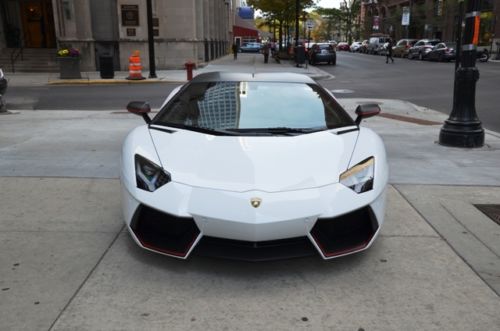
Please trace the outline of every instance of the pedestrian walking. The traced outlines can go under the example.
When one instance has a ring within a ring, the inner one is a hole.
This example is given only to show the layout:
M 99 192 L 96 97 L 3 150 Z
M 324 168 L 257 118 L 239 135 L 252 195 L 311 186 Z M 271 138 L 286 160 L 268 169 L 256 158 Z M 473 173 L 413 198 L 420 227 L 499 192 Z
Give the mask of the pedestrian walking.
M 264 56 L 264 63 L 268 63 L 269 55 L 269 44 L 267 43 L 265 44 L 264 44 L 262 49 L 262 53 Z
M 233 42 L 232 48 L 234 59 L 235 60 L 237 60 L 237 56 L 239 49 L 238 44 L 234 43 Z
M 389 38 L 387 45 L 386 54 L 386 64 L 388 63 L 389 59 L 393 62 L 390 63 L 394 63 L 394 60 L 392 56 L 393 48 L 392 50 L 393 44 L 392 38 Z

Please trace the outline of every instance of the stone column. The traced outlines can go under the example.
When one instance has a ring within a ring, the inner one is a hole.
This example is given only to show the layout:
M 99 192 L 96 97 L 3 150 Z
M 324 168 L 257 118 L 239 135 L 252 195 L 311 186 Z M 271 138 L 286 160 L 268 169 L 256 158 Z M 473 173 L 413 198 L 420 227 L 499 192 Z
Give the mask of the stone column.
M 56 33 L 58 46 L 72 47 L 79 49 L 81 58 L 81 71 L 87 71 L 96 70 L 95 61 L 94 42 L 92 32 L 92 24 L 89 0 L 69 0 L 65 1 L 57 0 L 53 0 L 54 17 L 56 28 Z

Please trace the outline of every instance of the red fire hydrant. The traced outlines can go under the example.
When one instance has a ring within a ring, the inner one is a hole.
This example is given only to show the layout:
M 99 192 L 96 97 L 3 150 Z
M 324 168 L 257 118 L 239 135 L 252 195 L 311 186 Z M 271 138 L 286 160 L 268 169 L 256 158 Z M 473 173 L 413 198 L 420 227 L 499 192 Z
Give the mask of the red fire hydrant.
M 188 81 L 192 80 L 193 76 L 193 68 L 195 67 L 195 63 L 189 61 L 185 63 L 185 67 L 187 72 L 187 79 Z

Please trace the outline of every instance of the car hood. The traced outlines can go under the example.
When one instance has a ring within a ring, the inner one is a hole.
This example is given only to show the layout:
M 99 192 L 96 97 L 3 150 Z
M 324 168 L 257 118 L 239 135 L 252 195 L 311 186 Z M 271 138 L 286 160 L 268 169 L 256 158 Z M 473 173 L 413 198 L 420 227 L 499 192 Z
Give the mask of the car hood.
M 150 129 L 150 134 L 162 165 L 171 175 L 173 181 L 192 186 L 240 192 L 256 190 L 270 192 L 297 190 L 318 187 L 338 182 L 340 174 L 347 169 L 358 135 L 358 130 L 338 135 L 329 131 L 325 131 L 295 136 L 215 136 L 181 129 L 171 133 Z

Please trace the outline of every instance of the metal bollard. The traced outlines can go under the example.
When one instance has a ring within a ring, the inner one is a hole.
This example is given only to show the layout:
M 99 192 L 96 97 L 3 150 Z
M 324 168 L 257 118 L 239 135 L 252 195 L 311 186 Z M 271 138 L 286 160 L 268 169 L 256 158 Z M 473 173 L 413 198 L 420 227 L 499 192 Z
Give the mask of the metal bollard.
M 185 63 L 185 66 L 187 74 L 187 79 L 188 81 L 192 80 L 193 76 L 193 68 L 195 67 L 195 63 L 189 61 Z

